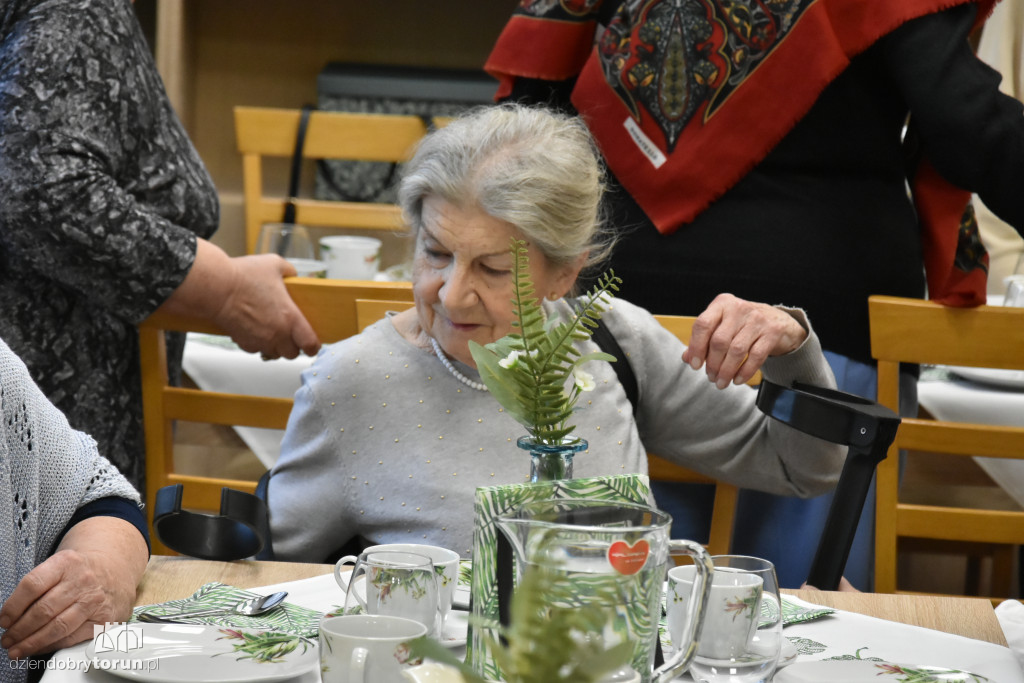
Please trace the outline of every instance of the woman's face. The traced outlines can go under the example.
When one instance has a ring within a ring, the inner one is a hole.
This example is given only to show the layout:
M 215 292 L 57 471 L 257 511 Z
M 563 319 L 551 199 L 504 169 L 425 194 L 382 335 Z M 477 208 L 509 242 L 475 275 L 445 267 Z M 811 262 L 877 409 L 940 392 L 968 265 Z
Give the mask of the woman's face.
M 511 303 L 514 259 L 510 251 L 511 237 L 522 239 L 521 232 L 511 224 L 493 217 L 476 207 L 464 208 L 429 195 L 423 203 L 422 226 L 417 235 L 413 268 L 413 288 L 419 322 L 425 332 L 436 340 L 448 356 L 475 367 L 467 344 L 471 339 L 482 345 L 497 340 L 510 332 L 515 317 Z M 569 266 L 551 267 L 540 251 L 530 244 L 528 252 L 537 297 L 560 298 L 568 292 L 580 268 Z

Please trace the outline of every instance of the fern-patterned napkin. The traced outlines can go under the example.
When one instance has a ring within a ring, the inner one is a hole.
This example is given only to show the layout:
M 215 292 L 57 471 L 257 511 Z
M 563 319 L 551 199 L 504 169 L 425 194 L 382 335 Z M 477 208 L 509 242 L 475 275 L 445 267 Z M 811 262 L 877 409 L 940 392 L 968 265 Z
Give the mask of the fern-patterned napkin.
M 786 626 L 809 621 L 825 616 L 833 614 L 835 610 L 831 608 L 819 606 L 805 606 L 795 602 L 787 596 L 782 595 L 782 604 L 783 624 Z
M 277 608 L 258 616 L 246 616 L 233 613 L 192 618 L 185 620 L 189 623 L 251 629 L 267 629 L 298 636 L 316 638 L 321 614 L 315 610 L 284 602 Z M 188 598 L 135 608 L 134 613 L 146 612 L 159 616 L 170 616 L 178 612 L 208 608 L 231 609 L 241 601 L 258 596 L 256 593 L 217 582 L 211 582 L 203 586 Z

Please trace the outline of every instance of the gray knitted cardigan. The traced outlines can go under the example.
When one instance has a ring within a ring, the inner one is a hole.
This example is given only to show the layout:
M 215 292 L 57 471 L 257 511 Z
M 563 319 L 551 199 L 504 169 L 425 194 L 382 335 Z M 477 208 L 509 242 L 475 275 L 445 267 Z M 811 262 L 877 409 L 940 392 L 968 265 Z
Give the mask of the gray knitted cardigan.
M 114 496 L 140 502 L 139 495 L 110 462 L 98 454 L 94 440 L 86 434 L 71 429 L 64 415 L 47 400 L 31 380 L 24 363 L 0 340 L 0 491 L 0 504 L 4 511 L 0 527 L 0 601 L 7 600 L 22 577 L 50 555 L 54 542 L 78 508 L 94 500 Z M 4 648 L 0 653 L 0 683 L 24 682 L 27 671 L 12 668 Z

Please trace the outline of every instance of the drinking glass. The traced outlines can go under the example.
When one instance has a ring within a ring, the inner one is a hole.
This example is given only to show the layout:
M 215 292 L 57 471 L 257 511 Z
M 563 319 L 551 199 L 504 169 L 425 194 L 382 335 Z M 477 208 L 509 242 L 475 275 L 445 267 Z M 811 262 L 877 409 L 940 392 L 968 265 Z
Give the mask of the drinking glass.
M 305 226 L 287 223 L 267 223 L 262 226 L 255 253 L 274 253 L 288 260 L 295 268 L 299 277 L 326 277 L 326 265 L 316 258 L 315 246 Z
M 335 567 L 335 577 L 341 587 L 346 590 L 345 607 L 346 614 L 362 610 L 371 615 L 387 615 L 407 618 L 424 625 L 428 630 L 428 635 L 435 636 L 439 633 L 441 618 L 439 592 L 435 569 L 431 558 L 416 553 L 388 551 L 363 552 L 356 560 L 352 572 L 347 576 L 343 576 L 340 570 L 343 562 L 352 558 L 342 558 Z
M 732 555 L 712 556 L 714 573 L 711 597 L 700 643 L 689 672 L 696 683 L 766 683 L 772 680 L 779 658 L 782 640 L 782 617 L 780 593 L 774 566 L 770 561 L 755 557 Z M 722 612 L 718 627 L 708 628 L 714 621 L 714 610 Z M 751 591 L 751 586 L 760 587 L 760 600 L 756 591 Z M 715 600 L 716 592 L 724 597 L 720 602 Z

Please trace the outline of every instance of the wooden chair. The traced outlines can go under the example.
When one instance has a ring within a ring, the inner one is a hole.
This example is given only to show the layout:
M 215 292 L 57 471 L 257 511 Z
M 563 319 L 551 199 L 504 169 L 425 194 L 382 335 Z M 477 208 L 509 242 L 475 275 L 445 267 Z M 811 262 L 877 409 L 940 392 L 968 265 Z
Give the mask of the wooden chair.
M 426 122 L 416 115 L 365 114 L 315 111 L 311 114 L 302 156 L 309 159 L 336 159 L 403 163 L 408 160 L 415 145 L 427 132 Z M 246 244 L 247 253 L 254 253 L 262 223 L 282 221 L 287 199 L 283 196 L 268 196 L 264 193 L 263 157 L 292 158 L 301 114 L 300 110 L 238 106 L 234 110 L 237 149 L 242 154 Z M 380 203 L 329 201 L 300 198 L 295 201 L 297 223 L 310 226 L 396 231 L 404 230 L 399 209 L 396 205 Z M 437 119 L 437 125 L 442 125 L 447 119 Z
M 1010 546 L 1024 543 L 1024 512 L 902 503 L 899 490 L 899 449 L 950 455 L 967 458 L 977 455 L 992 457 L 1024 459 L 1024 429 L 917 419 L 904 419 L 886 459 L 877 468 L 875 591 L 889 593 L 900 592 L 897 583 L 898 540 L 904 538 L 992 544 Z M 921 300 L 872 295 L 869 302 L 872 355 L 878 362 L 878 401 L 896 411 L 899 405 L 899 369 L 901 363 L 936 364 L 1024 370 L 1024 309 L 999 307 L 952 308 Z
M 389 311 L 401 312 L 416 305 L 410 300 L 379 300 L 359 299 L 355 301 L 356 309 L 357 331 L 361 332 L 367 327 L 383 318 Z
M 221 487 L 228 487 L 252 493 L 255 489 L 257 481 L 193 476 L 176 471 L 174 461 L 174 420 L 221 425 L 261 427 L 285 429 L 292 404 L 291 399 L 221 393 L 170 386 L 168 381 L 165 331 L 200 332 L 211 334 L 224 334 L 222 330 L 198 318 L 168 315 L 156 313 L 139 325 L 143 410 L 146 450 L 146 498 L 150 524 L 156 493 L 162 487 L 178 483 L 185 484 L 182 507 L 215 512 L 220 506 Z M 411 283 L 372 282 L 292 278 L 285 281 L 289 293 L 312 325 L 322 342 L 331 343 L 358 333 L 356 300 L 385 299 L 412 302 Z M 154 552 L 165 549 L 157 546 L 154 535 Z

